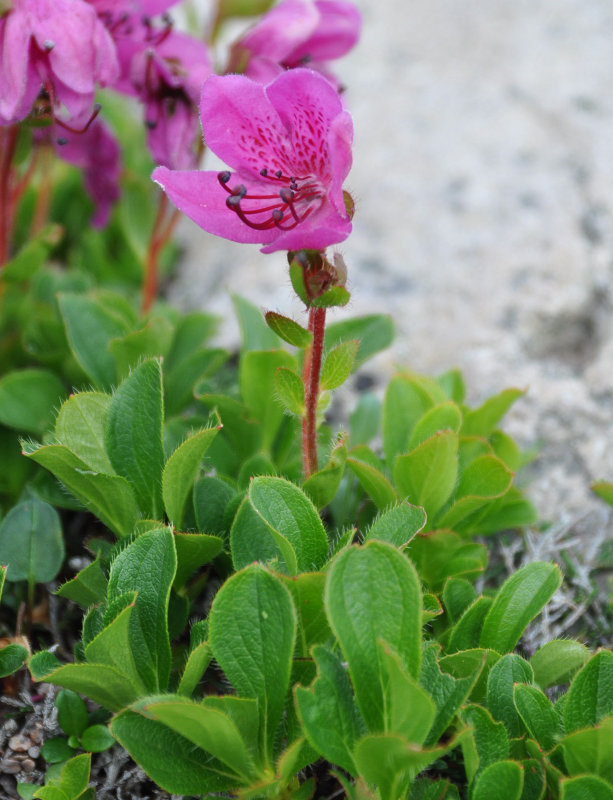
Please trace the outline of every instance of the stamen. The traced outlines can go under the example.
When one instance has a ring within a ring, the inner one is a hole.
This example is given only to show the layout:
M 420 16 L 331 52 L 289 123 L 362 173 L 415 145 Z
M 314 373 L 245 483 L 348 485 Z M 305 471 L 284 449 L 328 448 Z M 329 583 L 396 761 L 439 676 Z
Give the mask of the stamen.
M 67 123 L 56 117 L 55 122 L 63 128 L 68 131 L 75 134 L 84 133 L 87 131 L 100 112 L 102 107 L 100 103 L 95 104 L 91 115 L 86 124 L 81 128 L 75 128 L 67 124 Z
M 49 39 L 44 41 L 44 48 L 46 52 L 50 52 L 55 46 L 55 42 Z

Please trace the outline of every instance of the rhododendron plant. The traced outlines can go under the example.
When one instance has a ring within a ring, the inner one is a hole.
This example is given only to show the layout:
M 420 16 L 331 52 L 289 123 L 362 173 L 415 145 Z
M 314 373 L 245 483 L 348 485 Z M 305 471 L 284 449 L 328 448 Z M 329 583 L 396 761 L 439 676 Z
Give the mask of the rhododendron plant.
M 14 0 L 11 9 L 0 21 L 0 119 L 5 125 L 21 120 L 29 115 L 36 100 L 40 95 L 41 105 L 36 112 L 50 115 L 60 122 L 71 121 L 72 127 L 83 126 L 91 116 L 91 111 L 96 85 L 111 85 L 118 78 L 118 66 L 114 44 L 108 31 L 99 19 L 93 7 L 81 0 Z
M 282 74 L 266 87 L 239 75 L 213 76 L 205 83 L 200 106 L 206 145 L 235 171 L 172 171 L 162 167 L 155 170 L 153 176 L 176 206 L 207 231 L 238 242 L 263 244 L 262 253 L 280 250 L 321 249 L 344 240 L 351 232 L 351 219 L 345 207 L 343 184 L 351 166 L 352 122 L 333 87 L 319 74 L 307 69 L 296 69 Z

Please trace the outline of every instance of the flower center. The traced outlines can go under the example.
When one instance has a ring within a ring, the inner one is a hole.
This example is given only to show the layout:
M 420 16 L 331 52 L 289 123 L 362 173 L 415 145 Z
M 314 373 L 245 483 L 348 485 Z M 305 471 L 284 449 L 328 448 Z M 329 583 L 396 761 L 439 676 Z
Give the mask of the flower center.
M 290 230 L 294 228 L 310 215 L 315 209 L 314 200 L 323 198 L 324 193 L 320 184 L 313 176 L 299 177 L 286 177 L 280 169 L 271 174 L 266 168 L 259 171 L 263 179 L 277 185 L 277 191 L 263 194 L 250 194 L 242 183 L 232 188 L 228 185 L 232 174 L 228 171 L 218 173 L 218 181 L 227 193 L 226 204 L 245 224 L 256 230 L 269 230 L 276 227 L 282 230 Z M 263 205 L 261 201 L 268 201 L 272 203 Z

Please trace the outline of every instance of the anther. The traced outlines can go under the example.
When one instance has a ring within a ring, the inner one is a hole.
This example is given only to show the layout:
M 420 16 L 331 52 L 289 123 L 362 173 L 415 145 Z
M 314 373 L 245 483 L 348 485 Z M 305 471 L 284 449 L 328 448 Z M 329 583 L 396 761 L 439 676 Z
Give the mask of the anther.
M 267 178 L 268 172 L 267 168 L 263 168 L 260 172 L 260 175 Z
M 66 145 L 68 142 L 69 141 L 65 138 L 63 137 L 59 137 L 56 139 L 56 143 L 60 146 Z
M 48 39 L 44 41 L 44 48 L 46 52 L 50 52 L 55 46 L 55 42 L 49 39 Z
M 271 215 L 275 222 L 281 222 L 283 219 L 283 213 L 281 209 L 277 209 L 273 210 Z
M 295 193 L 291 188 L 284 188 L 280 190 L 279 194 L 282 201 L 288 205 L 292 203 L 295 197 Z
M 228 183 L 231 177 L 231 172 L 229 171 L 223 171 L 218 174 L 218 179 L 220 183 L 224 185 Z
M 226 199 L 226 203 L 227 207 L 235 211 L 239 209 L 241 200 L 243 196 L 231 194 Z
M 279 179 L 281 179 L 283 175 L 283 174 L 282 170 L 278 170 L 275 172 L 275 176 Z
M 247 192 L 247 188 L 242 184 L 238 184 L 232 191 L 232 197 L 236 197 L 240 200 L 246 196 Z
M 157 127 L 157 123 L 158 124 L 156 120 L 145 120 L 145 125 L 149 130 L 153 130 Z

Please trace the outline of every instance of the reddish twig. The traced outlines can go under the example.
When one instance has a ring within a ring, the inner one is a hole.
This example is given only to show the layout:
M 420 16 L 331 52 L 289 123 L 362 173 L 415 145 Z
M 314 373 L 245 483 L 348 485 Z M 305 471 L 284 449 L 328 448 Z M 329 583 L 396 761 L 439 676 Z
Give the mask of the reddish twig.
M 317 406 L 319 395 L 319 386 L 323 349 L 326 312 L 325 308 L 311 307 L 309 313 L 309 328 L 313 335 L 312 344 L 305 354 L 303 377 L 305 392 L 305 413 L 303 419 L 303 455 L 304 475 L 306 479 L 318 469 L 317 447 Z

